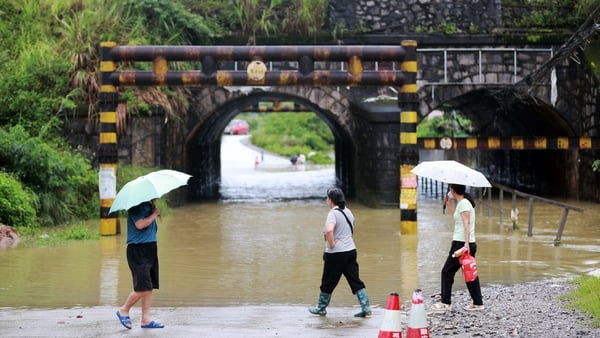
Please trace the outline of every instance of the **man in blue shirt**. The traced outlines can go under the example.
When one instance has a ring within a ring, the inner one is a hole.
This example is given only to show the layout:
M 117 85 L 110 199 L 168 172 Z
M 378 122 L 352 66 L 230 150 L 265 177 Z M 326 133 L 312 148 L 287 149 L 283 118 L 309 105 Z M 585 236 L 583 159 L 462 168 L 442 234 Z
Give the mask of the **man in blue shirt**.
M 155 200 L 142 203 L 129 209 L 127 219 L 127 258 L 133 281 L 133 290 L 123 305 L 116 313 L 122 325 L 128 329 L 132 327 L 129 311 L 137 302 L 141 300 L 142 313 L 141 324 L 141 328 L 164 328 L 163 324 L 151 320 L 150 314 L 150 310 L 152 298 L 152 291 L 159 288 L 159 270 L 157 250 L 157 224 L 156 219 L 160 214 L 160 210 L 154 204 Z

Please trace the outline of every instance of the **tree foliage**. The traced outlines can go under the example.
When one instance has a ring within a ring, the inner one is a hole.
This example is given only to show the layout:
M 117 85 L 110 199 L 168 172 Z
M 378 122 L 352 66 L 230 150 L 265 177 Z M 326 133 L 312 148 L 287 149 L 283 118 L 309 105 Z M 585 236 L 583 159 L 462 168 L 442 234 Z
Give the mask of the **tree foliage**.
M 471 121 L 455 111 L 450 113 L 444 113 L 440 116 L 426 117 L 417 125 L 417 137 L 464 137 L 472 135 L 472 125 Z
M 220 21 L 229 32 L 227 34 L 235 35 L 240 34 L 249 38 L 249 44 L 258 36 L 295 36 L 309 38 L 315 38 L 320 34 L 325 23 L 329 1 L 325 0 L 231 0 L 224 7 L 223 2 L 208 1 L 198 2 L 192 0 L 180 0 L 195 13 L 201 15 L 213 15 L 221 18 Z
M 25 188 L 18 179 L 11 174 L 0 170 L 0 223 L 12 226 L 34 227 L 38 225 L 36 221 L 37 219 L 36 208 L 38 200 L 35 194 Z
M 11 173 L 17 179 L 29 190 L 35 193 L 38 199 L 36 206 L 40 224 L 45 225 L 56 225 L 76 219 L 84 219 L 90 217 L 95 209 L 98 198 L 96 172 L 92 170 L 90 162 L 70 149 L 59 139 L 55 138 L 53 142 L 39 137 L 31 136 L 22 126 L 15 126 L 8 130 L 0 129 L 0 170 Z
M 578 27 L 596 7 L 600 6 L 600 1 L 596 0 L 506 0 L 502 2 L 502 18 L 504 27 L 523 29 L 534 31 L 563 29 L 572 30 Z
M 220 21 L 216 18 L 211 16 L 203 16 L 191 12 L 181 3 L 177 1 L 167 0 L 126 0 L 123 4 L 130 12 L 131 17 L 136 18 L 139 27 L 144 29 L 144 33 L 134 37 L 138 38 L 145 37 L 146 41 L 143 44 L 158 45 L 165 45 L 186 43 L 199 45 L 210 43 L 214 37 L 222 36 L 223 32 L 223 28 Z M 204 2 L 197 2 L 201 4 Z

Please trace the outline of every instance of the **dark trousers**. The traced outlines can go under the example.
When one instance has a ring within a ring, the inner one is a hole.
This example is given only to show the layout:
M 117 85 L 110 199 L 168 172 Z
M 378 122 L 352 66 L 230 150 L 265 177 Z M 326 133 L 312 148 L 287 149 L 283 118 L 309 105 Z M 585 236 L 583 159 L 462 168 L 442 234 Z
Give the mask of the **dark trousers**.
M 322 293 L 332 294 L 340 279 L 343 274 L 349 284 L 353 294 L 355 294 L 359 290 L 365 288 L 365 284 L 359 279 L 359 266 L 357 262 L 357 250 L 352 250 L 347 252 L 333 253 L 324 253 L 323 257 L 324 261 L 324 264 L 320 289 Z
M 457 250 L 463 247 L 466 243 L 453 240 L 449 254 L 441 272 L 441 302 L 447 304 L 451 304 L 451 295 L 455 274 L 461 267 L 458 258 L 452 257 L 452 254 Z M 483 305 L 479 277 L 477 277 L 474 281 L 466 283 L 467 288 L 472 299 L 474 305 Z M 470 253 L 475 258 L 477 247 L 476 243 L 469 243 Z
M 127 247 L 127 258 L 129 267 L 132 274 L 133 284 L 133 289 L 138 292 L 149 291 L 159 288 L 159 268 L 156 242 L 148 242 L 150 243 L 128 244 Z

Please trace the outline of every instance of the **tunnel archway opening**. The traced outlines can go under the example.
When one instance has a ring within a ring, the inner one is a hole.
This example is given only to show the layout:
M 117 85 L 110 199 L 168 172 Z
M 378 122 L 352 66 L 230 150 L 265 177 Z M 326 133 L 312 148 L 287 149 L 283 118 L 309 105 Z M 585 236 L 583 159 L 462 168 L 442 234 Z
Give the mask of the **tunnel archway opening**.
M 533 96 L 515 92 L 505 88 L 487 88 L 472 91 L 445 101 L 421 118 L 420 125 L 433 115 L 432 119 L 444 119 L 450 115 L 449 121 L 453 120 L 452 114 L 459 112 L 468 122 L 458 123 L 456 133 L 474 137 L 523 137 L 527 136 L 544 137 L 567 137 L 577 135 L 573 127 L 554 107 Z M 500 150 L 462 149 L 451 149 L 449 150 L 420 150 L 420 159 L 455 159 L 473 166 L 482 171 L 492 180 L 503 185 L 515 187 L 521 191 L 545 196 L 574 197 L 569 192 L 577 191 L 577 179 L 566 174 L 570 172 L 579 172 L 572 167 L 577 166 L 578 150 L 560 149 L 504 149 Z M 451 131 L 444 135 L 437 135 L 452 137 Z
M 264 91 L 259 91 L 231 100 L 220 106 L 205 119 L 197 123 L 189 134 L 186 143 L 186 170 L 195 177 L 189 181 L 188 196 L 190 200 L 217 199 L 222 199 L 223 167 L 222 163 L 221 150 L 224 129 L 229 122 L 249 107 L 257 106 L 261 101 L 285 101 L 297 103 L 319 117 L 328 127 L 334 137 L 334 168 L 331 178 L 331 184 L 341 187 L 349 197 L 354 197 L 354 150 L 354 146 L 350 134 L 339 122 L 335 114 L 319 107 L 305 98 L 288 94 Z M 319 197 L 324 193 L 319 191 Z M 280 189 L 276 185 L 273 189 Z M 320 190 L 328 188 L 324 186 Z

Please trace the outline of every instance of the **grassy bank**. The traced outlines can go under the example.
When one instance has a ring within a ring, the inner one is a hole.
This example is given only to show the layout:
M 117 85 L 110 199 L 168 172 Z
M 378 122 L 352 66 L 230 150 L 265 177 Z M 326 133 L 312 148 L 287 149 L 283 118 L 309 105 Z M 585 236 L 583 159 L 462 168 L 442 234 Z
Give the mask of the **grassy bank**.
M 590 316 L 592 318 L 592 322 L 595 327 L 600 327 L 600 278 L 588 275 L 585 275 L 577 278 L 571 282 L 577 286 L 567 295 L 567 299 L 571 307 L 579 309 Z
M 307 161 L 317 164 L 334 164 L 333 158 L 332 158 L 334 139 L 330 129 L 315 113 L 278 112 L 274 113 L 246 113 L 240 114 L 237 118 L 247 120 L 250 126 L 251 143 L 270 152 L 286 157 L 290 157 L 297 154 L 305 154 Z
M 95 223 L 90 221 L 84 221 L 80 222 L 52 227 L 22 227 L 16 228 L 20 238 L 19 246 L 30 247 L 52 246 L 65 244 L 70 241 L 79 240 L 96 240 L 100 238 L 97 220 Z

